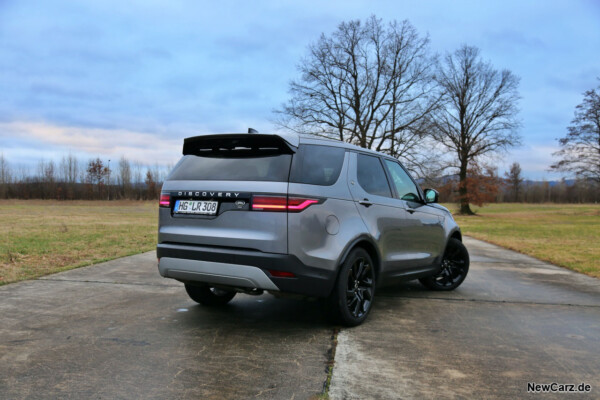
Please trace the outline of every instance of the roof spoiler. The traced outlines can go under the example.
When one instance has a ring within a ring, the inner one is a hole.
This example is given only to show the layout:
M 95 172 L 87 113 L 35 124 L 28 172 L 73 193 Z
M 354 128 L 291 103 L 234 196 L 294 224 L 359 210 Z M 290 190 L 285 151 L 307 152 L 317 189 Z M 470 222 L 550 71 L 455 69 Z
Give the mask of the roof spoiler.
M 183 151 L 183 155 L 195 155 L 226 152 L 238 148 L 246 148 L 250 150 L 267 149 L 281 153 L 295 153 L 299 144 L 299 138 L 297 135 L 281 134 L 262 134 L 254 133 L 250 134 L 244 133 L 238 134 L 216 134 L 196 136 L 184 139 Z

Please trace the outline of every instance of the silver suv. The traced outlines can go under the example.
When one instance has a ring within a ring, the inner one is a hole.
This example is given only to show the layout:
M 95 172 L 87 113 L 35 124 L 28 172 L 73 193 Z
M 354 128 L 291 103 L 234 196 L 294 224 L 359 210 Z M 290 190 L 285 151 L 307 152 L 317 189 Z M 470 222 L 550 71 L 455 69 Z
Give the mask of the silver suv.
M 431 189 L 422 190 L 398 161 L 386 155 L 341 142 L 297 135 L 248 133 L 208 135 L 184 139 L 183 156 L 164 183 L 160 199 L 157 253 L 160 275 L 183 282 L 188 294 L 194 301 L 206 305 L 221 305 L 230 301 L 236 293 L 261 294 L 265 290 L 273 294 L 292 293 L 328 299 L 333 314 L 341 323 L 351 326 L 361 324 L 370 312 L 377 287 L 417 278 L 427 287 L 434 290 L 453 290 L 463 282 L 469 269 L 469 255 L 462 241 L 460 230 L 449 211 L 437 203 L 438 193 Z

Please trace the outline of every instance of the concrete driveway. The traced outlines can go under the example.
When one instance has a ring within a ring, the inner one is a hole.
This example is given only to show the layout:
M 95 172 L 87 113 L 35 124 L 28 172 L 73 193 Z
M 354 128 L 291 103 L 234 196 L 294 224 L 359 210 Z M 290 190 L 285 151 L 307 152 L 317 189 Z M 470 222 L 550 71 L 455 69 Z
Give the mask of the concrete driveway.
M 158 277 L 154 252 L 150 252 L 35 280 L 0 287 L 0 398 L 193 398 L 216 399 L 241 398 L 304 399 L 318 396 L 322 392 L 332 348 L 334 327 L 328 323 L 319 302 L 274 299 L 268 295 L 257 297 L 239 295 L 224 309 L 206 309 L 189 300 L 181 284 Z M 590 383 L 592 393 L 571 396 L 575 398 L 600 398 L 600 281 L 561 269 L 519 254 L 469 238 L 465 240 L 472 257 L 471 273 L 461 288 L 451 293 L 432 293 L 413 283 L 380 290 L 370 318 L 362 327 L 340 330 L 329 396 L 334 399 L 365 398 L 527 398 L 527 383 Z M 532 398 L 565 396 L 531 394 Z

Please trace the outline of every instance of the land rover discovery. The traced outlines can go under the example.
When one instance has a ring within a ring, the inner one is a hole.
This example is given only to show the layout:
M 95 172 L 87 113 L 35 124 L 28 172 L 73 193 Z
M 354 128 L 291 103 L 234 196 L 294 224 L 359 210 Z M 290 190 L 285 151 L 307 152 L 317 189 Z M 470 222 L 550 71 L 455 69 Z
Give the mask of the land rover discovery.
M 275 294 L 291 293 L 327 299 L 333 313 L 344 325 L 354 326 L 363 322 L 371 309 L 377 287 L 416 278 L 428 288 L 435 290 L 453 290 L 463 282 L 469 270 L 469 255 L 463 243 L 460 230 L 449 211 L 437 203 L 439 194 L 433 189 L 422 190 L 398 160 L 386 155 L 338 141 L 288 134 L 267 134 L 250 133 L 206 135 L 184 139 L 183 155 L 163 184 L 160 198 L 157 254 L 161 276 L 182 281 L 190 298 L 204 305 L 214 306 L 228 303 L 237 293 L 260 294 L 266 291 Z

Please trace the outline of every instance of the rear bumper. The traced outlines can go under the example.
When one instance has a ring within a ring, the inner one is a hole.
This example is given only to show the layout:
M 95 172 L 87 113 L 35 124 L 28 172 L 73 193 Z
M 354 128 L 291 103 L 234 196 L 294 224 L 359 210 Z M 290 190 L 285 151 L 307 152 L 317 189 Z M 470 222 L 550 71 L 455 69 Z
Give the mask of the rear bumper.
M 335 279 L 335 272 L 311 267 L 304 264 L 295 256 L 286 254 L 265 253 L 257 251 L 226 248 L 222 248 L 171 243 L 162 243 L 157 245 L 157 255 L 159 259 L 159 271 L 162 276 L 172 278 L 184 282 L 199 282 L 246 288 L 253 288 L 299 294 L 308 296 L 325 297 L 331 293 Z M 294 274 L 295 278 L 287 278 L 275 277 L 270 274 L 269 270 L 290 272 Z

